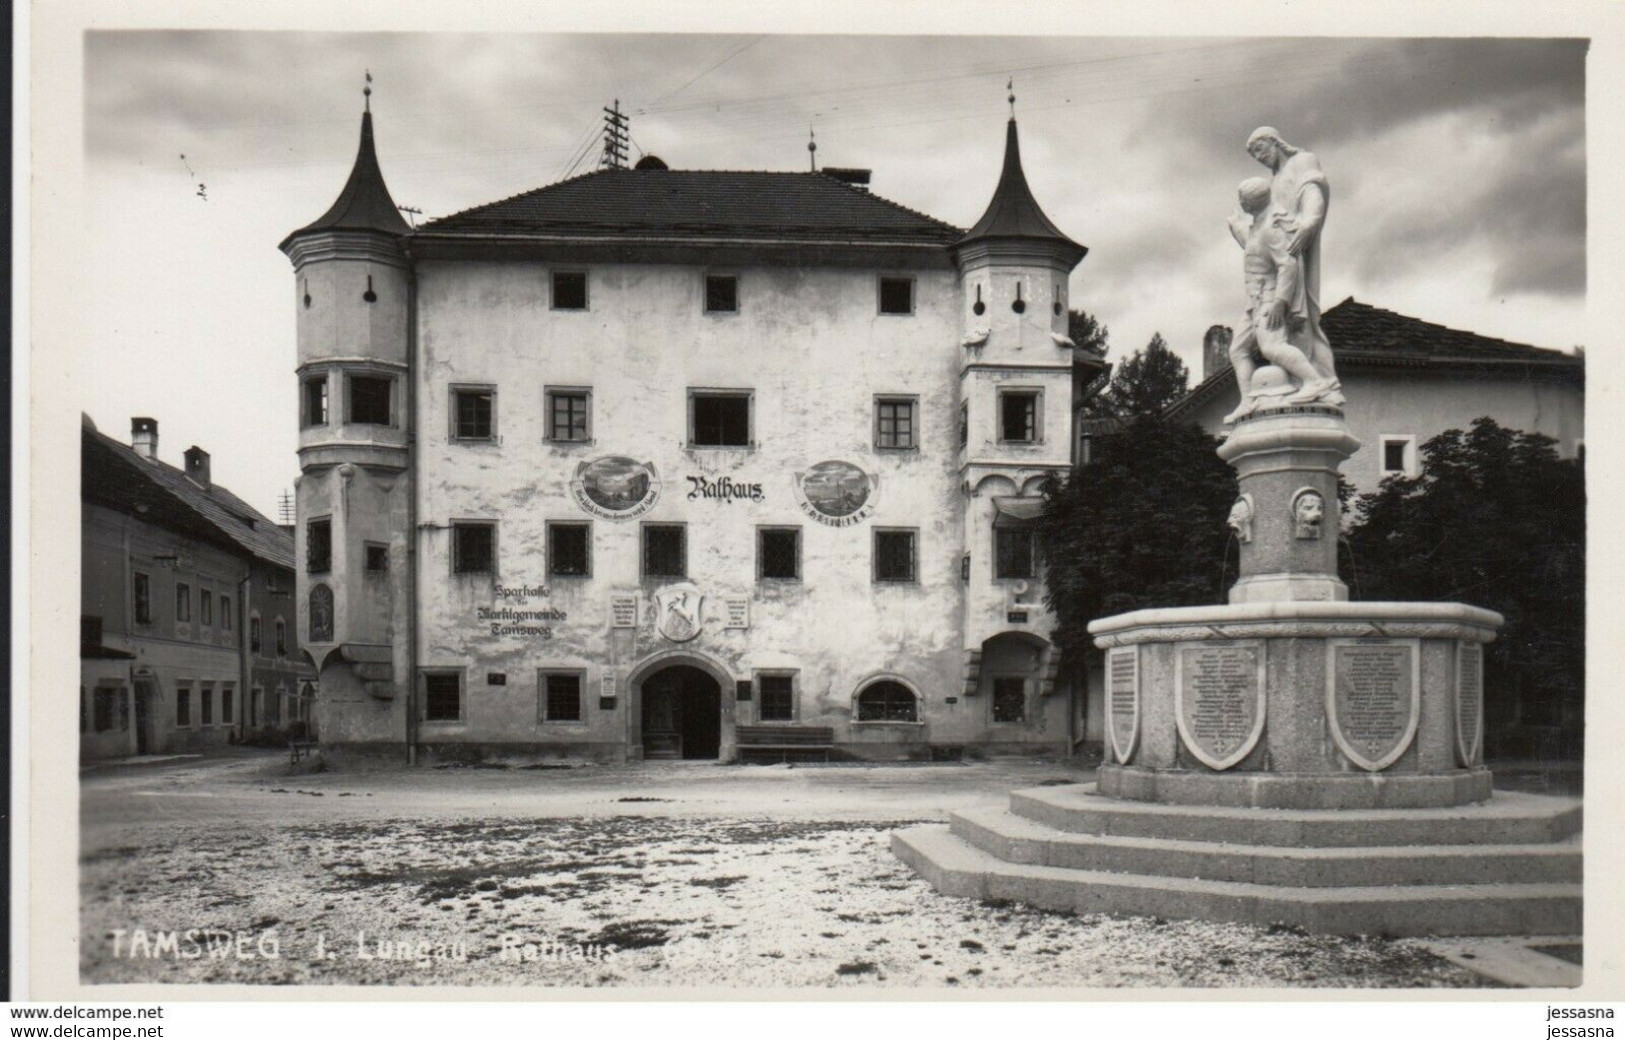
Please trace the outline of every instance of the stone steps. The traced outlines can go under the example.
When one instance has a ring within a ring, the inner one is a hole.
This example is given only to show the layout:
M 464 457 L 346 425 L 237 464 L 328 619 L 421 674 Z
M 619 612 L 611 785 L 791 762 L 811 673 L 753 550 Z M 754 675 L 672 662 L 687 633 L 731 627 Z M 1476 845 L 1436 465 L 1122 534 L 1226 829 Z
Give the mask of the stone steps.
M 1220 844 L 1169 839 L 1064 833 L 1004 810 L 950 813 L 950 830 L 955 836 L 1005 862 L 1098 871 L 1300 887 L 1554 883 L 1581 882 L 1581 845 L 1578 835 L 1548 844 L 1333 847 L 1297 849 L 1271 845 Z
M 1581 830 L 1581 809 L 1577 800 L 1498 792 L 1487 803 L 1445 808 L 1348 810 L 1286 810 L 1177 805 L 1125 801 L 1097 795 L 1093 784 L 1028 789 L 1011 794 L 1012 813 L 1063 832 L 1296 848 L 1431 845 L 1501 845 L 1546 844 L 1563 841 Z
M 1579 934 L 1582 926 L 1581 807 L 1577 800 L 1503 792 L 1480 804 L 1435 809 L 1289 810 L 1156 804 L 1105 797 L 1091 785 L 1070 785 L 1013 792 L 1009 809 L 952 813 L 948 824 L 912 828 L 892 835 L 893 851 L 943 893 L 987 900 L 1011 900 L 1054 910 L 1186 917 L 1264 925 L 1277 923 L 1338 934 L 1433 935 Z
M 1057 911 L 1150 915 L 1255 924 L 1281 924 L 1324 933 L 1402 936 L 1439 935 L 1574 934 L 1581 930 L 1581 885 L 1572 883 L 1301 887 L 1122 873 L 1005 861 L 953 834 L 946 825 L 924 825 L 893 833 L 892 851 L 944 894 L 987 900 L 1005 900 Z

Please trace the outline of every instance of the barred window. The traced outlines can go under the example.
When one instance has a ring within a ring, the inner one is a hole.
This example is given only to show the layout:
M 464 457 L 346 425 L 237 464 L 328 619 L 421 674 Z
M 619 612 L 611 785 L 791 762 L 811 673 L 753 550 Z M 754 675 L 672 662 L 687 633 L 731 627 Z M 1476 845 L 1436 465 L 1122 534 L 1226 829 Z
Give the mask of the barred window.
M 546 673 L 544 677 L 544 721 L 561 722 L 577 722 L 582 720 L 582 685 L 580 673 Z
M 793 722 L 794 712 L 793 677 L 789 675 L 763 675 L 758 677 L 757 684 L 759 691 L 759 720 L 763 722 Z
M 590 394 L 585 391 L 551 391 L 547 394 L 549 418 L 548 439 L 557 442 L 582 442 L 590 439 L 589 411 Z
M 758 531 L 758 547 L 759 577 L 764 580 L 785 580 L 792 581 L 800 579 L 800 530 L 796 528 L 763 528 Z
M 331 568 L 331 521 L 326 519 L 308 521 L 306 541 L 307 573 L 325 573 Z
M 429 721 L 455 721 L 461 719 L 461 676 L 457 673 L 432 673 L 424 675 L 424 720 Z
M 869 685 L 858 695 L 857 710 L 857 721 L 869 721 L 918 722 L 917 702 L 913 693 L 901 683 L 891 680 L 880 680 Z
M 906 315 L 912 314 L 914 310 L 914 280 L 906 277 L 881 277 L 879 281 L 879 311 L 883 314 Z
M 494 393 L 488 389 L 456 389 L 453 393 L 453 437 L 460 440 L 492 440 L 494 436 Z
M 875 446 L 880 449 L 911 449 L 916 447 L 915 422 L 916 401 L 911 398 L 879 398 L 876 403 L 876 423 Z
M 1026 680 L 1019 677 L 999 677 L 994 679 L 992 705 L 993 721 L 1001 723 L 1022 722 L 1026 717 Z
M 590 524 L 578 522 L 548 524 L 548 572 L 550 576 L 583 577 L 590 575 Z
M 642 557 L 644 577 L 683 577 L 687 576 L 686 561 L 686 529 L 684 525 L 645 524 L 643 528 L 643 550 Z
M 1030 579 L 1036 574 L 1034 530 L 1029 526 L 1001 526 L 994 526 L 995 577 L 1002 579 Z
M 912 530 L 896 530 L 878 529 L 874 532 L 873 555 L 874 581 L 879 582 L 907 583 L 916 581 L 916 532 Z
M 458 574 L 493 574 L 495 569 L 495 525 L 488 523 L 458 523 L 453 525 L 453 571 Z

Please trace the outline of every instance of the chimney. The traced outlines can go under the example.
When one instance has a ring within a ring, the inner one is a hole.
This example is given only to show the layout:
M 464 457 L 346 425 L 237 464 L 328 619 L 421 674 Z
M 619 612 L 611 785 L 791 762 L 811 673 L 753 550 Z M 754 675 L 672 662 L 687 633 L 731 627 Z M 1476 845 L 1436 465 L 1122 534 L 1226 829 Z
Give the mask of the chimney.
M 1207 330 L 1203 338 L 1202 377 L 1205 380 L 1221 370 L 1231 367 L 1228 352 L 1233 339 L 1233 334 L 1230 328 L 1220 325 L 1214 325 Z
M 158 457 L 158 421 L 152 418 L 142 417 L 133 417 L 132 421 L 132 448 L 143 458 L 155 462 Z
M 872 171 L 868 169 L 825 166 L 819 172 L 861 190 L 868 190 L 868 186 L 871 180 Z
M 205 490 L 210 488 L 210 454 L 194 444 L 184 454 L 186 476 Z

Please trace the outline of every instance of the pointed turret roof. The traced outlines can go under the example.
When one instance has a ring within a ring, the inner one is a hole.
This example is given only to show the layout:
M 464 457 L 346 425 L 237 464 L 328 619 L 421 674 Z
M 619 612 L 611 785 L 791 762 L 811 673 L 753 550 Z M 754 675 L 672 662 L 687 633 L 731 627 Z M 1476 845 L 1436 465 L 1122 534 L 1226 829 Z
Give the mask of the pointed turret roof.
M 290 234 L 282 244 L 284 249 L 294 238 L 307 234 L 329 230 L 371 231 L 394 235 L 411 234 L 412 228 L 400 214 L 384 181 L 375 151 L 370 110 L 363 113 L 358 152 L 350 175 L 342 191 L 331 207 L 314 222 Z
M 1069 238 L 1045 215 L 1028 186 L 1021 163 L 1016 119 L 1012 117 L 1008 123 L 1004 162 L 1000 180 L 986 211 L 976 223 L 959 241 L 960 246 L 979 240 L 995 238 L 1051 241 L 1076 254 L 1074 263 L 1086 253 L 1087 249 Z

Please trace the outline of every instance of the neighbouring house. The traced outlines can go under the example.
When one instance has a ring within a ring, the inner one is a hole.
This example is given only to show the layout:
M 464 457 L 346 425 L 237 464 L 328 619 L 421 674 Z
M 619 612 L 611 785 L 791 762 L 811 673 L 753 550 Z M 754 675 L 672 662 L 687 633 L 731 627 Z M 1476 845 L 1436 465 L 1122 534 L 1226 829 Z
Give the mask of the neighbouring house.
M 1348 400 L 1344 408 L 1348 426 L 1363 446 L 1341 469 L 1359 492 L 1374 492 L 1384 477 L 1393 474 L 1416 476 L 1421 470 L 1420 446 L 1447 429 L 1467 429 L 1475 419 L 1487 415 L 1504 427 L 1552 436 L 1562 457 L 1573 457 L 1583 450 L 1585 367 L 1583 355 L 1520 344 L 1447 327 L 1348 299 L 1324 311 L 1321 324 L 1333 349 L 1338 373 Z M 1202 382 L 1170 409 L 1168 415 L 1193 421 L 1218 436 L 1223 430 L 1222 417 L 1234 408 L 1239 395 L 1225 350 L 1228 331 L 1217 327 L 1205 338 Z
M 321 673 L 318 715 L 326 753 L 451 759 L 490 756 L 725 760 L 784 746 L 863 758 L 1068 750 L 1079 735 L 1081 699 L 1059 684 L 1032 529 L 1045 475 L 1072 465 L 1074 401 L 1105 364 L 1068 340 L 1068 276 L 1087 252 L 1046 218 L 1025 181 L 1014 119 L 1006 127 L 1003 170 L 984 216 L 967 231 L 889 201 L 870 190 L 871 171 L 747 172 L 673 169 L 654 158 L 577 177 L 411 228 L 399 214 L 382 177 L 368 111 L 351 176 L 330 210 L 280 244 L 293 263 L 300 412 L 297 599 L 298 638 Z
M 316 692 L 314 670 L 300 657 L 293 607 L 293 541 L 290 533 L 211 480 L 211 455 L 195 445 L 185 452 L 183 469 L 158 459 L 158 421 L 140 416 L 132 421 L 132 445 L 107 436 L 86 415 L 82 431 L 80 759 L 85 761 L 151 753 L 191 752 L 231 742 L 280 739 L 306 731 Z

